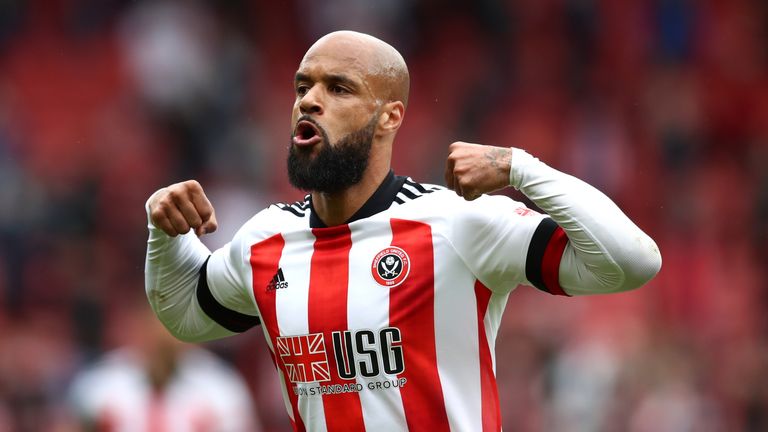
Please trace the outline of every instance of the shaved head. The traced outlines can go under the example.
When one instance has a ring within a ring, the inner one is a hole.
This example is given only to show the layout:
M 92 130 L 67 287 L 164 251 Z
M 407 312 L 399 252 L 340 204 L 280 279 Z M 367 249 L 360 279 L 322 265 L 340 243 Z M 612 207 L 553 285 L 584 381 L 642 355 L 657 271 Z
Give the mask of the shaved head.
M 296 188 L 312 192 L 313 205 L 326 223 L 341 223 L 349 218 L 375 190 L 389 173 L 394 139 L 404 119 L 409 90 L 409 73 L 403 56 L 390 45 L 370 35 L 351 31 L 338 31 L 323 36 L 309 48 L 299 64 L 294 77 L 294 102 L 291 114 L 292 129 L 287 164 L 289 179 Z
M 367 34 L 351 31 L 337 31 L 325 35 L 312 45 L 303 58 L 302 63 L 317 57 L 329 56 L 345 58 L 352 65 L 356 66 L 369 77 L 371 84 L 371 92 L 382 102 L 401 101 L 405 107 L 407 104 L 410 82 L 409 73 L 404 58 L 395 48 L 383 41 Z

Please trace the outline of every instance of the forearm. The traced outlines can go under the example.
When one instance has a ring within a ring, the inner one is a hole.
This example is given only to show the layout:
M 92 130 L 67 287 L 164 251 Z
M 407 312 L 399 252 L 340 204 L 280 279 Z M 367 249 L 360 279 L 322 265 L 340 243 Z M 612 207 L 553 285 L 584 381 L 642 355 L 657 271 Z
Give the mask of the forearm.
M 512 166 L 510 172 L 510 184 L 523 193 L 552 218 L 565 232 L 569 240 L 563 255 L 560 268 L 560 285 L 570 294 L 580 294 L 623 291 L 639 287 L 651 279 L 658 271 L 661 265 L 661 257 L 655 242 L 641 230 L 604 194 L 588 184 L 574 177 L 555 170 L 521 150 L 515 149 L 512 156 Z
M 145 286 L 149 303 L 158 317 L 173 335 L 182 340 L 190 342 L 196 342 L 224 337 L 234 334 L 212 321 L 201 309 L 197 299 L 196 292 L 200 268 L 211 253 L 192 232 L 174 237 L 170 237 L 150 223 L 145 268 Z

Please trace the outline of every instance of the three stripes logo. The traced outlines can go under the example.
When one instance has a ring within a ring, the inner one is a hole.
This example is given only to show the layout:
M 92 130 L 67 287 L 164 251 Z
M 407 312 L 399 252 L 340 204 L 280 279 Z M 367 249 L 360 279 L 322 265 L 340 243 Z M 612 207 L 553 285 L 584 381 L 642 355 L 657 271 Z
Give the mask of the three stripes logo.
M 285 279 L 282 269 L 279 267 L 276 273 L 271 280 L 267 285 L 266 290 L 268 292 L 274 291 L 278 289 L 283 289 L 288 288 L 288 283 Z

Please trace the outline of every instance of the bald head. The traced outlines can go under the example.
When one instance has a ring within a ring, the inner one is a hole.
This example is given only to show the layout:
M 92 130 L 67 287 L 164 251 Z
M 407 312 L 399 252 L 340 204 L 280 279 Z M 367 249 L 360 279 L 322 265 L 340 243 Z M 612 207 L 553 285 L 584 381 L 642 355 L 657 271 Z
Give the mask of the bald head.
M 323 36 L 311 46 L 303 58 L 302 63 L 317 57 L 328 56 L 344 59 L 356 67 L 369 77 L 372 86 L 371 90 L 381 102 L 400 101 L 407 106 L 410 81 L 409 74 L 405 61 L 402 56 L 395 48 L 383 41 L 367 34 L 351 31 L 336 31 Z

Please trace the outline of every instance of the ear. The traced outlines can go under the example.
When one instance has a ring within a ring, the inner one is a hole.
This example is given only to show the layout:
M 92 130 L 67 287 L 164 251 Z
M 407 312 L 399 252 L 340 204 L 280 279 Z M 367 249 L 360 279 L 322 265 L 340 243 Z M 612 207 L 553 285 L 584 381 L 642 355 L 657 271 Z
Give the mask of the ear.
M 402 123 L 404 117 L 405 109 L 404 104 L 400 101 L 394 101 L 386 103 L 382 107 L 379 115 L 378 126 L 380 133 L 384 134 L 388 134 L 396 132 Z

